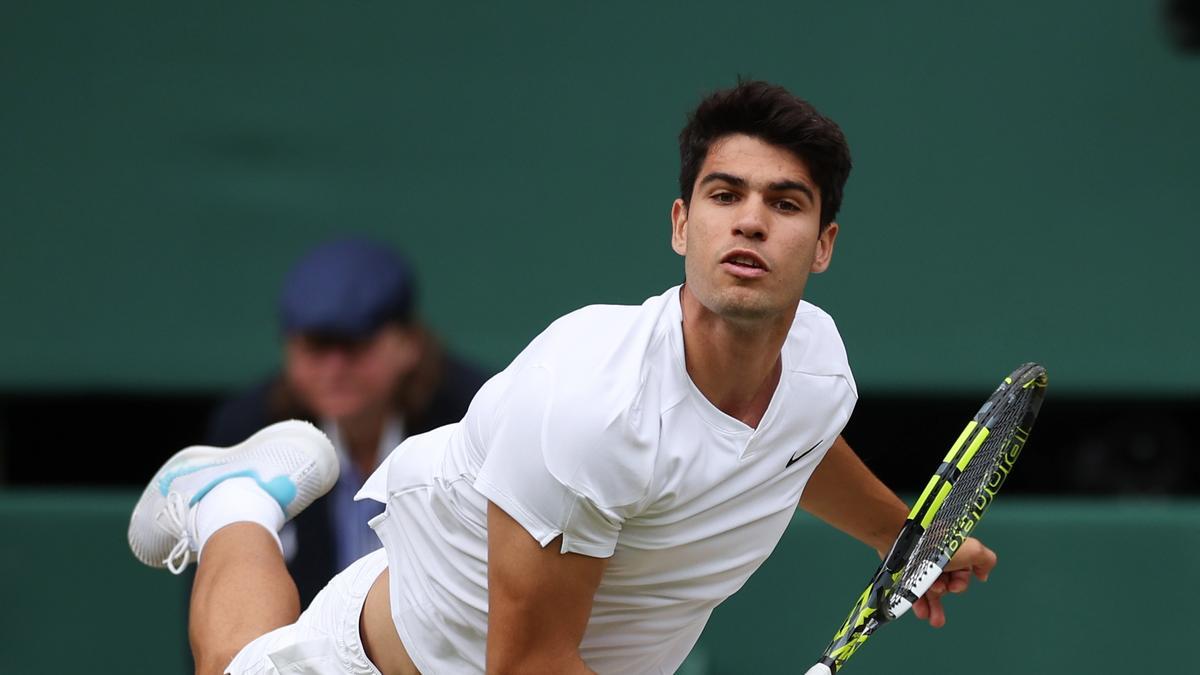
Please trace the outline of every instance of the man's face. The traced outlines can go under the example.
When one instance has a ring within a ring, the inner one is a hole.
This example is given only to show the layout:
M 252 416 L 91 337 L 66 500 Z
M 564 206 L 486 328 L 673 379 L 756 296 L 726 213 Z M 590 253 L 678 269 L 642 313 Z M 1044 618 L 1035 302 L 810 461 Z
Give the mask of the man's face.
M 352 341 L 302 334 L 287 336 L 285 343 L 286 377 L 306 405 L 320 417 L 339 420 L 377 411 L 391 403 L 399 381 L 414 368 L 419 357 L 416 341 L 409 330 L 395 325 L 385 325 L 368 338 Z
M 672 248 L 685 258 L 686 285 L 706 309 L 731 320 L 752 321 L 779 316 L 790 316 L 802 298 L 809 274 L 827 269 L 838 229 L 835 222 L 820 230 L 820 193 L 805 163 L 789 151 L 739 133 L 716 140 L 711 146 L 693 187 L 690 207 L 676 199 L 672 211 Z

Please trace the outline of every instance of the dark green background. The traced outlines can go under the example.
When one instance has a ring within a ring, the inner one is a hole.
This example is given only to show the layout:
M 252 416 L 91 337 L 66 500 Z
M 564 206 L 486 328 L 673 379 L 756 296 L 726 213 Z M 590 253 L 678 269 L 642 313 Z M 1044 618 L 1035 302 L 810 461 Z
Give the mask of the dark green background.
M 857 3 L 580 3 L 432 3 L 300 1 L 183 3 L 7 2 L 0 11 L 0 388 L 214 389 L 248 382 L 276 360 L 274 300 L 285 267 L 305 248 L 334 232 L 367 232 L 395 241 L 413 256 L 424 284 L 425 315 L 454 346 L 492 366 L 501 366 L 552 318 L 585 303 L 638 301 L 679 280 L 682 267 L 668 248 L 668 212 L 676 181 L 675 135 L 698 96 L 743 74 L 774 80 L 810 99 L 844 126 L 856 156 L 833 270 L 810 286 L 810 297 L 838 319 L 861 385 L 872 390 L 986 392 L 999 376 L 1026 359 L 1045 362 L 1058 392 L 1190 394 L 1199 387 L 1196 251 L 1200 237 L 1196 213 L 1200 62 L 1171 48 L 1158 2 Z
M 996 501 L 979 533 L 1000 552 L 1000 564 L 989 583 L 974 585 L 965 597 L 947 600 L 949 624 L 938 632 L 908 616 L 878 632 L 848 664 L 845 674 L 944 672 L 995 675 L 1059 673 L 1192 672 L 1195 594 L 1186 576 L 1200 566 L 1200 504 L 1193 502 L 1074 502 L 1012 499 Z M 74 673 L 170 675 L 185 672 L 183 581 L 137 564 L 124 543 L 124 530 L 136 493 L 0 492 L 0 579 L 6 580 L 0 610 L 0 672 L 27 675 Z M 818 658 L 878 563 L 873 552 L 803 514 L 797 516 L 775 553 L 739 593 L 717 609 L 682 675 L 801 674 Z
M 215 391 L 253 380 L 276 361 L 275 298 L 283 271 L 307 247 L 335 233 L 359 232 L 387 238 L 411 253 L 423 282 L 424 315 L 453 346 L 493 367 L 501 366 L 552 318 L 586 303 L 638 301 L 679 280 L 682 267 L 668 247 L 668 210 L 676 189 L 676 133 L 699 96 L 748 75 L 781 82 L 840 121 L 856 156 L 833 269 L 810 285 L 810 297 L 837 317 L 863 391 L 980 398 L 1015 364 L 1035 358 L 1050 367 L 1053 398 L 1193 396 L 1200 391 L 1196 200 L 1200 183 L 1200 61 L 1169 46 L 1161 2 L 766 2 L 751 7 L 721 3 L 422 3 L 304 0 L 201 3 L 6 2 L 0 8 L 0 389 L 10 392 Z M 1200 512 L 1194 502 L 1008 501 L 997 503 L 982 532 L 1002 555 L 995 580 L 953 604 L 950 626 L 938 635 L 907 618 L 871 640 L 846 672 L 894 672 L 887 659 L 901 657 L 916 670 L 1005 674 L 1189 670 L 1194 592 L 1180 581 L 1200 564 Z M 183 671 L 182 592 L 177 579 L 137 566 L 123 540 L 133 493 L 0 491 L 0 673 L 170 673 Z M 800 519 L 760 574 L 715 615 L 691 663 L 694 673 L 803 672 L 824 646 L 874 566 L 872 553 L 808 519 Z M 96 447 L 111 451 L 123 428 L 113 427 Z M 69 461 L 95 448 L 70 446 L 60 454 Z

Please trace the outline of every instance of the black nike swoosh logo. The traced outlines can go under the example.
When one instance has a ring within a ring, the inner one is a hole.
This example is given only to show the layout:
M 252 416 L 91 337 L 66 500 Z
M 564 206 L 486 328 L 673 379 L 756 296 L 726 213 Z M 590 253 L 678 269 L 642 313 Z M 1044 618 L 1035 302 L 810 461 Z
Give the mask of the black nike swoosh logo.
M 793 454 L 790 460 L 786 463 L 785 469 L 789 467 L 793 464 L 801 459 L 806 456 L 818 447 L 822 442 L 823 442 L 823 438 L 807 450 L 802 453 L 798 454 Z

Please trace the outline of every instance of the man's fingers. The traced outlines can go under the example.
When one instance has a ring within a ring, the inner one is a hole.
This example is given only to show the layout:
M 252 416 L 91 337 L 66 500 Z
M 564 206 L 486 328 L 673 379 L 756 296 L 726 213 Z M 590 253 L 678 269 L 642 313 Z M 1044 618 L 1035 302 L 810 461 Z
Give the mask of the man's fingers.
M 946 618 L 942 598 L 943 593 L 962 593 L 968 589 L 972 575 L 985 582 L 996 564 L 997 558 L 995 553 L 975 539 L 969 537 L 964 543 L 949 566 L 949 570 L 940 575 L 931 585 L 925 594 L 913 606 L 914 613 L 922 620 L 927 620 L 932 627 L 941 628 L 946 624 Z
M 997 559 L 995 554 L 989 550 L 990 556 L 990 561 L 986 564 L 977 564 L 972 566 L 971 569 L 972 573 L 981 581 L 986 582 L 993 568 L 995 567 Z
M 969 570 L 980 579 L 986 581 L 997 562 L 997 556 L 993 551 L 974 538 L 968 537 L 959 548 L 947 567 L 946 571 Z
M 964 592 L 968 588 L 971 576 L 971 571 L 965 570 L 961 570 L 948 573 L 948 580 L 946 586 L 949 592 L 956 593 Z
M 997 556 L 994 551 L 981 544 L 980 546 L 981 550 L 976 559 L 971 566 L 971 569 L 977 578 L 982 581 L 986 581 L 990 573 L 997 563 Z
M 929 613 L 929 622 L 932 627 L 937 628 L 941 628 L 945 623 L 945 615 L 940 594 L 930 592 L 924 597 L 928 599 Z
M 928 621 L 933 628 L 941 628 L 945 623 L 945 615 L 941 597 L 944 591 L 935 590 L 932 586 L 926 593 L 913 604 L 913 612 L 919 619 Z
M 913 612 L 919 619 L 926 620 L 929 615 L 929 609 L 928 600 L 924 597 L 918 599 L 916 603 L 913 604 Z

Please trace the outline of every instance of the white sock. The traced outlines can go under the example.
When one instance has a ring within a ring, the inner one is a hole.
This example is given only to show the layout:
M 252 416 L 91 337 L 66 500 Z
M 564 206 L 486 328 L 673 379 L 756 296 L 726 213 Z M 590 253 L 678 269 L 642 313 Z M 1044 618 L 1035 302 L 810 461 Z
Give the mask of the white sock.
M 260 487 L 257 482 L 248 477 L 238 477 L 225 480 L 214 487 L 196 504 L 194 514 L 197 560 L 204 545 L 215 532 L 228 525 L 239 522 L 257 523 L 268 531 L 282 550 L 278 533 L 285 521 L 284 514 L 278 503 Z

